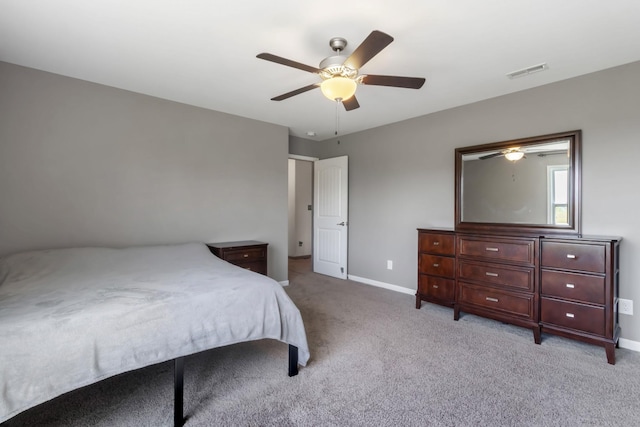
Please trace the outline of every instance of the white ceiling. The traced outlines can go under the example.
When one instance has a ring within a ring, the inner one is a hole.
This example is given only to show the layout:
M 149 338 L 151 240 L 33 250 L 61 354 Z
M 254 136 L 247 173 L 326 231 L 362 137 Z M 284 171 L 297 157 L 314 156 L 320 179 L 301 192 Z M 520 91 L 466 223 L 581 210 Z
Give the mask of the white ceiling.
M 334 2 L 298 0 L 0 0 L 0 60 L 197 106 L 286 126 L 292 135 L 319 140 L 333 137 L 336 126 L 336 106 L 316 89 L 277 103 L 270 98 L 319 81 L 317 75 L 255 58 L 258 53 L 267 52 L 316 67 L 322 59 L 333 54 L 328 44 L 330 37 L 345 37 L 349 42 L 344 55 L 350 54 L 373 29 L 393 35 L 395 41 L 361 68 L 361 73 L 425 77 L 427 83 L 419 90 L 360 85 L 356 95 L 361 107 L 348 113 L 341 107 L 338 112 L 340 134 L 346 134 L 640 60 L 640 0 L 377 0 Z M 549 70 L 510 80 L 505 73 L 547 62 Z M 316 131 L 317 137 L 309 138 L 306 131 Z

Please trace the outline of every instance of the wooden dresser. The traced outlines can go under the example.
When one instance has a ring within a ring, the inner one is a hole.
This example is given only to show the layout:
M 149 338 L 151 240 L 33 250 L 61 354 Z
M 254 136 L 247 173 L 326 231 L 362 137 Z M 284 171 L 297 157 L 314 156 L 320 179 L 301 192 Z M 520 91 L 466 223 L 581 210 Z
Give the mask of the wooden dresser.
M 455 235 L 452 231 L 444 230 L 431 230 L 419 229 L 418 244 L 418 286 L 416 296 L 416 308 L 420 309 L 422 300 L 453 307 L 455 299 Z
M 542 331 L 599 345 L 605 347 L 608 362 L 615 365 L 615 350 L 620 334 L 617 309 L 619 273 L 619 252 L 620 238 L 584 237 L 580 238 L 541 238 L 541 284 L 540 323 Z
M 520 237 L 503 237 L 484 235 L 475 235 L 457 234 L 457 268 L 456 274 L 457 296 L 454 306 L 454 320 L 459 320 L 460 310 L 532 329 L 536 343 L 540 343 L 540 330 L 538 322 L 538 294 L 537 290 L 538 238 Z
M 267 275 L 267 267 L 268 263 L 267 252 L 267 243 L 256 241 L 235 241 L 231 242 L 209 243 L 207 245 L 212 253 L 218 257 L 233 264 L 252 271 L 265 275 Z
M 549 333 L 605 347 L 608 363 L 615 364 L 615 351 L 620 335 L 618 316 L 619 248 L 621 237 L 579 237 L 513 236 L 467 233 L 438 229 L 418 229 L 418 289 L 416 295 L 416 308 L 420 308 L 422 300 L 454 307 L 454 320 L 459 320 L 461 311 L 532 329 L 535 343 L 541 344 L 541 333 Z

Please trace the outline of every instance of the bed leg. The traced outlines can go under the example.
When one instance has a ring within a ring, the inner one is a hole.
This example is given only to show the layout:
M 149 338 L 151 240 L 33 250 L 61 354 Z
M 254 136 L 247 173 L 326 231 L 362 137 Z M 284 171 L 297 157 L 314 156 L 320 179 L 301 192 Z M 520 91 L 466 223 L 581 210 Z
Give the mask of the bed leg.
M 183 412 L 183 402 L 184 368 L 184 357 L 179 357 L 174 360 L 174 427 L 180 427 L 184 425 Z
M 289 345 L 289 350 L 288 371 L 288 375 L 289 377 L 296 376 L 298 373 L 298 350 L 297 346 Z

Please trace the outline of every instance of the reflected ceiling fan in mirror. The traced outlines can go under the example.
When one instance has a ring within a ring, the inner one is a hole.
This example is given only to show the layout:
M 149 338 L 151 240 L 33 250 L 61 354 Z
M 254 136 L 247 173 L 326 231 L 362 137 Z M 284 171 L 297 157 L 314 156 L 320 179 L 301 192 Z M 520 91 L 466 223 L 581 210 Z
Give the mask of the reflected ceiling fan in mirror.
M 479 157 L 480 160 L 484 160 L 496 157 L 503 156 L 508 160 L 512 161 L 516 161 L 525 158 L 525 152 L 521 151 L 520 147 L 515 147 L 511 148 Z
M 559 140 L 557 141 L 553 141 L 543 144 L 537 144 L 531 145 L 525 144 L 521 146 L 511 147 L 501 150 L 491 151 L 478 154 L 484 154 L 474 158 L 482 160 L 504 156 L 507 160 L 516 161 L 526 157 L 526 155 L 534 155 L 540 157 L 544 157 L 556 155 L 560 155 L 569 156 L 569 142 L 566 140 Z
M 341 102 L 348 112 L 360 107 L 355 95 L 358 84 L 415 89 L 420 89 L 425 82 L 425 78 L 363 74 L 359 74 L 359 69 L 380 52 L 394 40 L 391 36 L 382 32 L 375 30 L 361 43 L 349 57 L 339 55 L 347 45 L 347 41 L 343 38 L 337 37 L 331 39 L 329 45 L 338 54 L 326 58 L 321 61 L 318 68 L 307 65 L 268 53 L 259 53 L 257 58 L 273 62 L 319 75 L 323 80 L 272 98 L 273 101 L 280 101 L 311 90 L 320 87 L 324 95 L 331 100 Z

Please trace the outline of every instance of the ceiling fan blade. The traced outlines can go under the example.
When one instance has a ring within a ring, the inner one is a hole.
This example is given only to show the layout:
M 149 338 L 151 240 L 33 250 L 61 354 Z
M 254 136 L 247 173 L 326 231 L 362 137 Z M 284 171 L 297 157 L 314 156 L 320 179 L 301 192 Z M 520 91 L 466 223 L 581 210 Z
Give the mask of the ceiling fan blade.
M 318 68 L 310 66 L 294 61 L 271 54 L 267 53 L 261 53 L 257 55 L 257 58 L 277 63 L 283 65 L 298 69 L 312 73 L 317 73 L 320 71 Z
M 486 155 L 479 157 L 480 160 L 483 160 L 492 158 L 505 155 L 503 154 L 505 153 L 500 152 L 494 153 Z
M 376 30 L 374 30 L 355 50 L 343 64 L 349 67 L 358 70 L 393 41 L 395 39 L 387 34 Z
M 353 96 L 346 100 L 342 102 L 346 111 L 350 111 L 359 108 L 360 106 L 354 94 Z
M 273 101 L 281 101 L 283 100 L 302 93 L 306 92 L 315 88 L 319 87 L 320 85 L 319 83 L 315 83 L 295 90 L 278 96 L 270 99 Z
M 567 150 L 559 150 L 557 151 L 553 150 L 555 151 L 536 152 L 532 152 L 531 154 L 535 154 L 539 157 L 544 157 L 554 155 L 562 155 L 567 156 Z
M 407 77 L 396 76 L 374 75 L 365 75 L 362 79 L 362 83 L 368 85 L 374 85 L 396 87 L 416 89 L 420 89 L 425 82 L 425 78 Z

